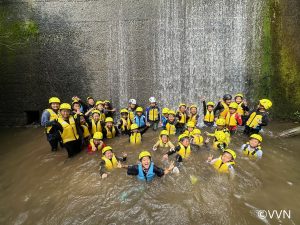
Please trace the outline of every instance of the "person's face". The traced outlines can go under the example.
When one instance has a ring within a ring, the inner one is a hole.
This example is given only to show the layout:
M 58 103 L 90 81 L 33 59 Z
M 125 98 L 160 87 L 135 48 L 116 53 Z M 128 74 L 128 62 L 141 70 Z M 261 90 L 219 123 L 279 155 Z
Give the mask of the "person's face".
M 221 130 L 225 127 L 221 125 L 217 125 L 217 129 L 220 130 Z
M 197 109 L 194 107 L 190 109 L 191 114 L 195 115 L 197 113 Z
M 146 168 L 144 169 L 149 169 L 150 165 L 150 161 L 151 163 L 150 158 L 151 157 L 144 156 L 146 157 L 143 157 L 141 161 L 142 167 Z
M 102 104 L 98 104 L 97 107 L 98 110 L 101 111 L 103 110 L 103 105 Z
M 261 105 L 259 103 L 258 108 L 259 110 L 264 111 L 265 111 L 265 108 Z
M 113 126 L 113 123 L 111 122 L 107 122 L 106 125 L 109 129 L 110 128 Z
M 112 159 L 113 154 L 112 151 L 106 151 L 105 154 L 104 154 L 107 159 Z
M 60 104 L 58 103 L 51 103 L 50 107 L 54 110 L 57 111 L 59 108 Z
M 94 103 L 94 99 L 90 98 L 89 100 L 88 98 L 88 104 L 90 105 L 94 105 L 95 101 Z
M 229 108 L 229 109 L 230 114 L 232 114 L 236 112 L 236 109 L 232 108 Z
M 185 106 L 181 106 L 179 110 L 180 110 L 180 112 L 184 113 L 186 111 L 186 107 Z
M 126 113 L 122 113 L 121 117 L 122 115 L 122 118 L 127 119 L 128 118 L 128 114 Z
M 73 104 L 73 109 L 77 111 L 78 110 L 80 109 L 80 104 L 76 103 Z
M 69 118 L 70 112 L 70 110 L 65 109 L 61 109 L 63 110 L 60 110 L 60 112 L 62 116 L 62 117 L 66 119 L 67 118 Z
M 167 143 L 168 141 L 168 136 L 167 135 L 163 135 L 162 134 L 161 139 L 163 143 Z
M 225 100 L 225 102 L 228 106 L 231 102 L 230 98 L 229 100 Z
M 137 112 L 137 115 L 140 116 L 142 115 L 142 112 Z
M 191 132 L 195 129 L 193 127 L 189 127 L 187 128 L 189 132 Z
M 232 158 L 231 154 L 230 154 L 227 152 L 223 153 L 223 154 L 221 158 L 222 162 L 225 163 L 226 163 L 232 160 Z
M 172 122 L 176 119 L 175 118 L 173 114 L 171 114 L 168 116 L 168 120 L 171 122 Z
M 136 129 L 132 130 L 133 133 L 137 133 L 138 131 L 138 129 Z
M 100 144 L 101 142 L 101 140 L 99 139 L 93 139 L 93 141 L 96 146 Z
M 213 111 L 213 106 L 209 105 L 208 107 L 207 105 L 207 109 L 209 112 Z
M 188 147 L 188 146 L 190 142 L 188 138 L 186 138 L 181 141 L 183 142 L 181 142 L 184 147 Z
M 131 109 L 134 109 L 136 105 L 135 104 L 131 104 L 129 105 Z
M 101 116 L 97 113 L 94 113 L 92 116 L 93 118 L 96 122 L 99 121 L 100 117 Z
M 249 141 L 250 146 L 253 148 L 255 148 L 259 146 L 260 144 L 260 143 L 257 139 L 251 138 Z
M 168 114 L 166 113 L 162 115 L 166 118 L 168 118 Z
M 242 102 L 242 98 L 239 96 L 238 95 L 235 99 L 235 102 L 238 103 L 238 104 Z
M 153 102 L 149 104 L 151 105 L 149 106 L 153 107 L 157 104 L 154 102 Z

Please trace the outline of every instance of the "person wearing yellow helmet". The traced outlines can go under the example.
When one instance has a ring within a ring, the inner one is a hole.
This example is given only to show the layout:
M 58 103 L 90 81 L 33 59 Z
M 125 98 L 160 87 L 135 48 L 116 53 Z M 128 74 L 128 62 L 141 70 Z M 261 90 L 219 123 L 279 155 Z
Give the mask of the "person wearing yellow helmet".
M 205 125 L 206 126 L 212 128 L 214 125 L 215 118 L 214 113 L 214 106 L 215 106 L 214 102 L 209 101 L 209 102 L 206 103 L 205 98 L 206 97 L 202 97 L 201 100 L 202 100 L 203 108 L 203 112 L 204 118 L 203 116 L 203 121 Z
M 269 122 L 268 109 L 271 108 L 272 104 L 272 102 L 268 99 L 260 99 L 258 104 L 257 109 L 251 112 L 246 122 L 244 133 L 248 135 L 254 134 L 258 134 L 262 128 L 263 126 L 267 126 Z
M 121 117 L 118 123 L 118 129 L 119 129 L 121 134 L 125 135 L 129 134 L 130 130 L 130 125 L 131 127 L 132 122 L 129 117 L 129 113 L 127 109 L 125 108 L 124 108 L 120 110 Z
M 105 120 L 105 125 L 102 130 L 102 131 L 104 138 L 110 139 L 114 138 L 119 135 L 119 130 L 118 132 L 117 126 L 114 125 L 114 121 L 113 118 L 109 117 L 108 116 Z
M 235 174 L 234 166 L 235 164 L 236 154 L 233 150 L 229 149 L 225 149 L 222 154 L 222 155 L 217 158 L 214 159 L 212 155 L 209 156 L 207 162 L 213 166 L 219 173 L 225 173 L 230 174 L 231 178 L 233 178 Z
M 152 151 L 156 151 L 158 147 L 165 148 L 167 148 L 174 149 L 175 147 L 172 142 L 171 142 L 169 138 L 169 134 L 167 130 L 163 130 L 160 132 L 159 139 L 155 144 L 152 149 L 154 150 Z
M 215 133 L 210 133 L 206 131 L 204 132 L 207 136 L 211 136 L 215 137 L 214 139 L 213 148 L 216 149 L 221 149 L 221 146 L 225 147 L 229 145 L 230 141 L 230 132 L 226 126 L 225 127 L 226 122 L 225 119 L 221 118 L 220 118 L 216 120 L 216 123 L 217 127 L 214 132 Z M 217 135 L 221 132 L 223 132 L 226 138 L 225 140 L 221 141 L 218 140 L 218 138 L 216 138 L 216 133 Z M 209 142 L 209 139 L 206 141 Z M 218 145 L 221 144 L 223 145 Z
M 59 116 L 59 113 L 60 99 L 56 97 L 51 97 L 48 102 L 49 103 L 49 107 L 43 111 L 41 118 L 41 125 L 46 128 L 45 129 L 46 136 L 49 143 L 52 151 L 57 151 L 58 145 L 58 144 L 60 141 L 60 136 L 58 132 L 53 129 L 52 130 L 52 125 L 56 122 Z
M 157 167 L 151 159 L 151 153 L 147 151 L 142 151 L 139 155 L 139 160 L 140 162 L 136 165 L 120 165 L 120 167 L 125 168 L 127 168 L 127 175 L 131 175 L 136 176 L 138 180 L 143 181 L 149 182 L 153 180 L 155 176 L 162 177 L 162 176 L 167 174 L 173 170 L 174 166 L 174 162 L 171 162 L 168 168 L 167 169 L 163 169 L 159 167 Z
M 194 104 L 193 104 L 187 108 L 190 110 L 188 110 L 189 112 L 187 118 L 187 122 L 193 122 L 196 126 L 198 123 L 199 116 L 198 113 L 198 107 Z
M 249 114 L 249 110 L 250 110 L 248 106 L 247 107 L 247 102 L 244 98 L 243 94 L 239 94 L 241 93 L 237 94 L 236 94 L 234 98 L 235 101 L 238 105 L 237 113 L 240 115 L 241 115 L 242 121 L 242 126 L 244 126 L 247 118 Z
M 147 126 L 143 128 L 139 128 L 137 124 L 132 124 L 130 128 L 129 137 L 129 142 L 132 144 L 140 144 L 142 141 L 142 135 L 146 132 L 149 127 L 150 126 Z
M 225 118 L 227 113 L 228 113 L 229 109 L 229 104 L 230 104 L 232 100 L 232 96 L 229 94 L 225 94 L 221 100 L 219 101 L 217 105 L 214 109 L 215 118 L 216 117 L 221 118 Z
M 80 102 L 76 99 L 72 101 L 72 114 L 74 115 L 79 113 L 79 114 L 83 112 L 81 106 Z
M 92 135 L 96 132 L 102 132 L 102 122 L 100 118 L 101 112 L 98 110 L 94 110 L 90 113 L 92 113 L 90 118 L 89 121 L 89 127 L 91 135 Z
M 176 133 L 176 119 L 175 115 L 176 115 L 175 111 L 171 110 L 169 110 L 168 113 L 168 118 L 166 123 L 164 127 L 162 128 L 166 130 L 167 130 L 169 135 L 175 135 Z
M 87 151 L 89 154 L 94 153 L 97 151 L 101 151 L 106 145 L 103 140 L 103 133 L 98 131 L 94 133 L 93 138 L 90 139 L 89 144 L 87 150 Z
M 251 159 L 261 159 L 263 154 L 263 152 L 261 146 L 262 140 L 263 140 L 261 135 L 257 134 L 252 134 L 249 139 L 249 141 L 245 144 L 242 145 L 241 150 L 243 154 Z
M 99 172 L 101 176 L 101 178 L 105 178 L 107 177 L 109 172 L 116 168 L 119 168 L 120 168 L 121 164 L 120 162 L 122 162 L 126 161 L 127 157 L 127 155 L 124 151 L 122 154 L 122 157 L 118 157 L 114 154 L 111 146 L 105 146 L 102 150 L 102 156 L 99 168 Z M 118 166 L 119 163 L 119 167 Z
M 61 117 L 59 117 L 56 124 L 54 125 L 56 130 L 57 129 L 60 133 L 61 139 L 65 148 L 66 148 L 68 153 L 68 157 L 72 157 L 77 154 L 81 151 L 82 141 L 82 133 L 80 127 L 80 116 L 77 116 L 81 113 L 76 113 L 78 114 L 75 119 L 71 114 L 71 105 L 67 103 L 62 103 L 60 106 L 60 111 Z
M 241 115 L 237 113 L 238 105 L 236 102 L 231 102 L 229 105 L 229 110 L 226 115 L 225 118 L 225 123 L 230 132 L 231 135 L 235 134 L 239 125 L 240 127 L 242 124 L 242 120 Z
M 133 123 L 137 124 L 140 130 L 141 129 L 142 129 L 146 127 L 147 123 L 145 115 L 143 113 L 143 108 L 141 107 L 137 107 L 136 110 L 136 116 L 135 114 Z
M 195 145 L 199 147 L 203 145 L 203 137 L 201 135 L 201 130 L 197 128 L 193 130 L 191 136 L 190 140 L 191 144 Z
M 82 140 L 84 145 L 87 146 L 90 139 L 91 134 L 90 136 L 89 126 L 85 119 L 84 114 L 82 113 L 79 114 L 75 114 L 74 117 L 76 119 L 78 115 L 80 118 L 80 127 L 82 135 L 83 140 Z
M 178 138 L 178 146 L 175 147 L 175 149 L 171 149 L 166 153 L 163 156 L 163 160 L 168 160 L 168 156 L 173 154 L 176 153 L 176 154 L 175 158 L 177 163 L 183 161 L 183 159 L 185 159 L 189 157 L 191 153 L 191 149 L 189 136 L 188 136 L 184 134 L 180 134 Z
M 169 109 L 167 108 L 163 108 L 162 110 L 161 121 L 161 125 L 163 129 L 165 129 L 165 125 L 166 125 L 168 119 L 168 115 Z
M 177 121 L 176 126 L 176 134 L 182 134 L 184 132 L 186 121 L 187 123 L 187 117 L 186 108 L 187 110 L 186 104 L 182 103 L 180 105 L 179 103 L 179 108 L 176 114 Z
M 149 105 L 146 109 L 146 120 L 153 129 L 155 132 L 158 128 L 158 125 L 161 124 L 161 120 L 160 109 L 157 104 L 156 98 L 154 97 L 150 97 L 149 100 Z
M 189 121 L 188 123 L 187 121 L 186 127 L 187 127 L 185 131 L 182 133 L 184 134 L 190 137 L 191 137 L 193 131 L 195 127 L 195 123 L 193 121 Z

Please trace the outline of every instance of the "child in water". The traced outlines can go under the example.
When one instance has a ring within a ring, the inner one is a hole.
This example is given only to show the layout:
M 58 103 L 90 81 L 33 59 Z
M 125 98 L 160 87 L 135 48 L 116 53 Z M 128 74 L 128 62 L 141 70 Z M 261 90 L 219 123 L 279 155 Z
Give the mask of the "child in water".
M 229 130 L 225 127 L 225 119 L 221 118 L 220 118 L 216 120 L 216 123 L 217 127 L 214 133 L 213 134 L 211 133 L 205 132 L 206 135 L 215 137 L 214 144 L 214 149 L 220 149 L 222 148 L 218 147 L 220 143 L 223 143 L 224 148 L 225 147 L 229 145 L 230 141 L 230 134 Z M 224 135 L 220 134 L 223 133 L 224 133 Z M 217 133 L 217 138 L 216 136 Z
M 129 117 L 129 113 L 127 109 L 122 109 L 120 110 L 121 116 L 120 120 L 118 124 L 118 128 L 121 132 L 121 134 L 129 134 L 130 131 L 131 121 Z
M 174 164 L 172 161 L 167 169 L 163 169 L 154 165 L 153 161 L 151 160 L 151 156 L 150 152 L 146 151 L 142 151 L 139 155 L 139 159 L 140 163 L 137 164 L 139 165 L 121 165 L 118 167 L 127 168 L 127 174 L 130 175 L 137 176 L 137 179 L 141 181 L 151 181 L 153 180 L 155 176 L 161 177 L 169 173 L 173 170 L 174 166 Z
M 241 150 L 243 154 L 251 159 L 261 159 L 263 154 L 261 147 L 262 139 L 261 135 L 257 134 L 252 134 L 250 137 L 249 142 L 246 142 L 248 143 L 242 145 Z
M 229 106 L 229 111 L 226 115 L 225 119 L 225 123 L 228 129 L 229 130 L 231 135 L 235 134 L 237 130 L 239 124 L 240 127 L 242 125 L 242 121 L 241 116 L 237 113 L 238 105 L 236 102 L 231 102 Z
M 191 153 L 190 141 L 188 136 L 184 134 L 181 134 L 178 138 L 179 143 L 177 144 L 179 145 L 174 148 L 176 149 L 171 149 L 166 153 L 164 154 L 163 159 L 164 160 L 168 160 L 168 156 L 173 154 L 176 153 L 177 153 L 175 157 L 177 163 L 178 162 L 182 162 L 184 158 L 185 159 L 189 157 Z
M 102 155 L 103 155 L 101 159 L 99 171 L 101 176 L 101 178 L 105 178 L 108 176 L 108 172 L 116 168 L 121 167 L 120 162 L 121 161 L 126 161 L 127 157 L 127 153 L 123 153 L 122 157 L 118 157 L 113 153 L 112 148 L 113 147 L 107 146 L 102 149 Z
M 162 128 L 165 129 L 166 124 L 168 120 L 168 116 L 169 110 L 168 108 L 164 108 L 162 109 L 161 124 Z
M 192 104 L 189 108 L 189 115 L 187 121 L 188 122 L 193 122 L 195 126 L 198 124 L 199 114 L 198 116 L 197 106 L 193 104 L 193 106 Z
M 118 137 L 119 132 L 116 126 L 114 126 L 114 123 L 113 118 L 109 117 L 108 116 L 105 120 L 105 125 L 102 131 L 104 138 L 111 139 L 116 137 L 117 135 Z
M 134 117 L 134 123 L 138 125 L 138 128 L 141 129 L 145 128 L 147 123 L 146 122 L 146 118 L 144 114 L 143 113 L 143 108 L 141 107 L 137 107 L 136 111 L 136 115 Z
M 74 117 L 75 119 L 78 115 L 80 118 L 80 120 L 81 130 L 83 138 L 83 144 L 86 146 L 88 143 L 91 136 L 89 131 L 89 127 L 87 122 L 86 121 L 83 113 L 79 113 L 81 114 L 75 114 Z
M 249 117 L 247 121 L 245 126 L 244 133 L 249 135 L 254 134 L 258 134 L 262 128 L 262 126 L 267 126 L 269 121 L 268 114 L 267 110 L 272 107 L 272 103 L 270 100 L 266 99 L 262 99 L 260 100 L 259 101 L 259 105 L 258 105 L 256 110 L 251 112 Z
M 201 130 L 196 128 L 196 129 L 193 130 L 191 135 L 190 138 L 190 143 L 199 147 L 203 145 L 203 137 L 201 135 Z
M 163 130 L 160 132 L 159 139 L 153 147 L 153 151 L 156 151 L 158 147 L 174 149 L 175 147 L 172 143 L 169 138 L 169 134 L 168 131 L 164 130 Z
M 137 124 L 132 124 L 130 128 L 129 138 L 129 142 L 132 144 L 140 144 L 142 141 L 142 135 L 146 132 L 149 127 L 150 126 L 143 127 L 145 128 L 139 129 L 139 128 Z
M 92 135 L 96 132 L 102 132 L 102 126 L 100 118 L 100 114 L 101 114 L 99 110 L 93 110 L 92 113 L 92 117 L 90 119 L 89 126 L 91 135 Z
M 203 104 L 203 114 L 204 116 L 203 121 L 205 125 L 205 126 L 209 127 L 213 127 L 214 125 L 215 118 L 214 113 L 214 106 L 215 106 L 214 102 L 208 102 L 206 105 L 205 98 L 200 99 L 202 100 Z
M 149 100 L 150 104 L 146 109 L 146 115 L 147 121 L 150 125 L 150 127 L 153 127 L 153 130 L 156 131 L 160 122 L 160 109 L 157 105 L 156 98 L 154 97 L 150 97 Z
M 225 149 L 221 156 L 217 158 L 213 159 L 213 155 L 209 156 L 207 162 L 211 164 L 218 172 L 223 173 L 228 173 L 233 177 L 235 173 L 234 167 L 233 167 L 235 164 L 236 154 L 233 150 L 229 149 Z
M 177 121 L 176 126 L 176 134 L 182 134 L 185 128 L 185 125 L 187 121 L 186 106 L 186 104 L 182 103 L 179 105 L 179 109 L 177 113 L 176 114 Z
M 171 110 L 169 110 L 168 113 L 168 118 L 165 126 L 165 130 L 167 130 L 169 135 L 175 135 L 176 133 L 176 119 L 175 115 L 176 115 L 175 111 Z
M 195 127 L 195 123 L 191 121 L 189 121 L 186 126 L 187 126 L 187 129 L 182 133 L 184 134 L 190 137 L 191 137 L 193 131 Z
M 93 153 L 97 151 L 100 151 L 106 146 L 104 142 L 103 141 L 103 134 L 100 132 L 95 132 L 92 139 L 90 139 L 90 142 L 88 146 L 87 151 L 89 153 Z
M 223 97 L 223 98 L 217 105 L 214 109 L 214 114 L 220 118 L 224 118 L 224 120 L 226 116 L 229 111 L 229 104 L 230 104 L 232 100 L 232 96 L 229 94 L 225 94 Z
M 247 118 L 249 114 L 249 107 L 247 106 L 247 102 L 244 98 L 243 94 L 236 94 L 234 98 L 235 101 L 238 105 L 237 113 L 240 115 L 241 115 L 242 121 L 242 126 L 244 126 Z

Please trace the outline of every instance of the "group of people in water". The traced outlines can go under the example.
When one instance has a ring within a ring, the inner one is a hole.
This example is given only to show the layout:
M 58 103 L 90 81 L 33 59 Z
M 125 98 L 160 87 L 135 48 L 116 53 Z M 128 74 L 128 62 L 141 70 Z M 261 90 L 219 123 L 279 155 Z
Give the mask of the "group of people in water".
M 210 137 L 213 137 L 212 149 L 220 151 L 220 156 L 214 159 L 211 154 L 206 161 L 219 172 L 234 175 L 235 171 L 236 152 L 229 148 L 231 138 L 237 131 L 239 126 L 244 126 L 244 133 L 249 136 L 249 141 L 241 146 L 240 152 L 251 159 L 260 159 L 263 153 L 261 146 L 263 138 L 259 133 L 262 127 L 268 125 L 268 111 L 273 103 L 268 99 L 261 99 L 254 110 L 250 111 L 243 94 L 237 94 L 233 97 L 226 93 L 216 106 L 212 101 L 206 102 L 205 98 L 201 99 L 203 106 L 203 124 L 210 129 L 211 133 L 204 132 L 207 138 L 203 138 L 200 125 L 201 123 L 197 105 L 188 105 L 181 103 L 176 111 L 166 108 L 161 109 L 158 105 L 155 97 L 149 97 L 149 104 L 145 111 L 134 99 L 130 99 L 127 106 L 120 110 L 120 119 L 116 122 L 116 110 L 108 100 L 102 101 L 95 101 L 93 97 L 88 97 L 85 102 L 75 95 L 72 99 L 72 103 L 61 103 L 60 98 L 54 97 L 49 98 L 49 107 L 42 113 L 41 125 L 45 127 L 47 139 L 51 146 L 52 151 L 57 151 L 59 145 L 67 150 L 69 158 L 75 155 L 86 146 L 87 152 L 91 153 L 100 151 L 101 155 L 100 172 L 102 178 L 107 177 L 108 172 L 116 168 L 127 168 L 127 174 L 137 176 L 138 180 L 150 181 L 156 176 L 160 177 L 171 172 L 177 173 L 181 164 L 190 156 L 192 147 L 205 147 L 209 150 Z M 128 155 L 124 153 L 120 156 L 116 156 L 112 147 L 105 144 L 105 139 L 112 139 L 120 135 L 128 135 L 130 144 L 138 144 L 142 142 L 142 136 L 150 127 L 155 131 L 160 130 L 158 140 L 151 149 L 155 152 L 159 148 L 168 148 L 162 157 L 168 164 L 167 168 L 163 169 L 154 165 L 150 151 L 140 151 L 138 158 L 140 162 L 136 165 L 124 165 Z M 175 146 L 169 138 L 174 135 L 178 136 L 178 142 Z M 169 162 L 169 157 L 174 154 L 174 161 Z

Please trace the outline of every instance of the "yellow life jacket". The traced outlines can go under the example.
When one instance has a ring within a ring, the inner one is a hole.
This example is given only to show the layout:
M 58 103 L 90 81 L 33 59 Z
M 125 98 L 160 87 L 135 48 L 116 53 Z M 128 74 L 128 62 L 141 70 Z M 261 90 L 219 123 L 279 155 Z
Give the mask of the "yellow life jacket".
M 106 133 L 106 138 L 110 139 L 115 137 L 116 135 L 116 131 L 114 126 L 112 126 L 112 130 L 111 130 L 106 126 L 105 125 Z
M 188 131 L 188 130 L 185 130 L 183 133 L 183 134 L 189 136 L 190 138 L 192 134 L 193 133 Z
M 193 114 L 190 118 L 189 116 L 188 122 L 194 122 L 195 125 L 197 125 L 197 121 L 198 123 L 197 118 L 198 115 L 196 113 L 194 116 Z
M 169 135 L 174 135 L 176 132 L 176 128 L 174 124 L 170 124 L 169 121 L 166 125 L 166 130 L 168 131 Z
M 200 134 L 199 136 L 192 136 L 193 138 L 193 144 L 198 145 L 202 145 L 203 143 L 203 138 Z
M 101 122 L 100 120 L 96 122 L 95 123 L 94 119 L 91 119 L 92 126 L 91 129 L 91 135 L 92 135 L 96 132 L 102 132 L 102 127 Z
M 187 117 L 186 113 L 179 112 L 179 115 L 181 113 L 182 114 L 181 118 L 178 122 L 178 123 L 185 124 L 186 122 Z
M 222 162 L 221 155 L 214 163 L 213 165 L 216 170 L 221 173 L 229 173 L 229 168 L 230 164 L 232 166 L 236 164 L 234 162 L 230 162 L 224 163 Z
M 117 168 L 118 161 L 117 160 L 114 154 L 113 155 L 111 160 L 107 158 L 104 156 L 103 155 L 102 160 L 106 161 L 105 162 L 105 166 L 107 170 L 111 170 L 115 168 Z
M 90 139 L 90 143 L 92 147 L 95 147 L 94 140 L 95 139 Z M 102 150 L 103 145 L 99 144 L 97 147 L 97 150 L 100 151 Z
M 159 147 L 171 147 L 169 139 L 167 143 L 163 143 L 162 140 L 159 140 Z
M 251 148 L 249 143 L 248 141 L 243 149 L 243 153 L 244 155 L 249 157 L 252 158 L 257 158 L 257 151 L 262 149 L 261 148 L 259 145 L 257 148 L 253 149 Z
M 59 118 L 59 114 L 57 114 L 51 109 L 45 109 L 49 112 L 50 116 L 49 121 L 55 120 Z M 50 127 L 46 127 L 46 133 L 49 133 L 52 127 L 53 126 L 48 126 Z
M 76 140 L 80 137 L 79 136 L 77 132 L 75 121 L 73 117 L 71 116 L 69 116 L 69 123 L 62 119 L 63 118 L 58 118 L 58 121 L 61 125 L 63 129 L 63 132 L 60 132 L 63 143 L 65 143 Z
M 103 122 L 104 122 L 106 118 L 105 113 L 102 113 L 101 111 L 100 116 L 100 121 Z
M 251 128 L 255 128 L 259 125 L 259 121 L 263 120 L 262 119 L 262 115 L 257 115 L 257 113 L 256 112 L 252 112 L 249 118 L 246 123 L 246 125 L 250 127 Z
M 90 133 L 87 125 L 82 124 L 81 126 L 83 129 L 83 137 L 86 138 L 90 136 Z
M 235 117 L 236 115 L 236 113 L 230 114 L 230 112 L 228 112 L 225 119 L 225 124 L 228 126 L 237 126 L 237 121 Z
M 128 115 L 130 120 L 133 121 L 134 121 L 134 116 L 135 116 L 133 111 L 127 110 L 129 111 L 129 115 Z
M 159 118 L 159 112 L 157 107 L 153 108 L 150 108 L 149 113 L 149 120 L 152 121 L 157 121 Z
M 204 121 L 207 122 L 214 122 L 214 112 L 213 111 L 209 112 L 210 111 L 206 110 L 206 113 L 204 117 Z
M 131 121 L 128 117 L 127 120 L 123 118 L 121 118 L 122 122 L 121 130 L 124 131 L 127 129 L 128 130 L 130 130 L 131 122 Z M 124 125 L 127 121 L 127 125 L 126 126 Z
M 181 143 L 179 143 L 180 149 L 178 152 L 179 155 L 184 159 L 184 158 L 188 158 L 190 156 L 191 152 L 190 144 L 186 149 Z
M 229 106 L 223 101 L 220 103 L 222 104 L 224 108 L 222 112 L 220 112 L 219 118 L 224 118 L 224 120 L 226 116 L 229 111 Z
M 242 116 L 246 115 L 245 114 L 244 110 L 242 106 L 243 102 L 239 103 L 238 106 L 237 113 Z
M 140 132 L 132 132 L 130 136 L 130 143 L 133 144 L 140 144 L 141 142 L 142 137 Z

